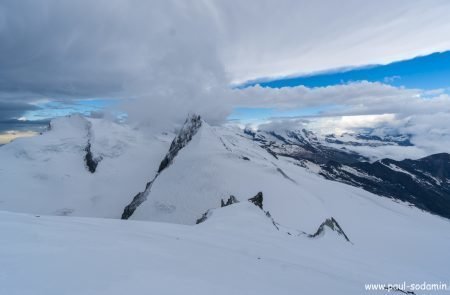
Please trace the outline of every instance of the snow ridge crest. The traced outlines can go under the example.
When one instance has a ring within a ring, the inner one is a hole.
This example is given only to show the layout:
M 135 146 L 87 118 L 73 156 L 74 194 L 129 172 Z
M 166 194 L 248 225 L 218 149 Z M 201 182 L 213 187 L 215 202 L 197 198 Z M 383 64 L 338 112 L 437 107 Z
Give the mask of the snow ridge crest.
M 178 134 L 172 142 L 168 152 L 165 157 L 162 161 L 159 167 L 158 172 L 159 173 L 161 172 L 172 163 L 173 160 L 181 149 L 185 147 L 192 139 L 193 137 L 198 131 L 202 125 L 202 121 L 200 116 L 195 114 L 191 114 L 186 120 Z
M 198 132 L 202 125 L 202 120 L 200 116 L 195 114 L 191 114 L 193 115 L 189 115 L 178 134 L 174 139 L 171 144 L 168 152 L 160 164 L 157 172 L 153 179 L 147 183 L 144 191 L 137 194 L 130 203 L 130 204 L 125 207 L 121 217 L 121 219 L 129 219 L 140 205 L 147 200 L 147 197 L 149 194 L 152 186 L 162 171 L 171 165 L 173 161 L 181 149 L 185 147 L 192 139 L 194 135 Z

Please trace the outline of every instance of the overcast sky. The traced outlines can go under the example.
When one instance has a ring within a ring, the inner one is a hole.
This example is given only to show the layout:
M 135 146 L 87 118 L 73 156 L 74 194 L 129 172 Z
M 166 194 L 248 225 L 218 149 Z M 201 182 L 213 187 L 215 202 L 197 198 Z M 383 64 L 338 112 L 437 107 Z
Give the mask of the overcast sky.
M 151 125 L 161 124 L 184 117 L 187 112 L 199 112 L 212 122 L 221 122 L 237 107 L 288 108 L 324 107 L 320 114 L 331 116 L 395 113 L 400 118 L 423 113 L 429 114 L 438 111 L 448 113 L 448 96 L 438 91 L 432 95 L 421 90 L 397 88 L 377 83 L 358 82 L 353 84 L 316 88 L 299 86 L 286 89 L 262 89 L 257 86 L 244 89 L 236 89 L 231 86 L 250 80 L 312 73 L 346 67 L 391 62 L 450 49 L 450 0 L 391 0 L 365 1 L 355 0 L 327 1 L 285 0 L 211 1 L 203 0 L 185 1 L 153 0 L 149 1 L 101 0 L 92 1 L 84 0 L 63 1 L 55 0 L 2 0 L 0 4 L 0 121 L 16 119 L 43 106 L 50 109 L 58 103 L 84 99 L 119 99 L 121 110 L 129 114 L 130 119 Z

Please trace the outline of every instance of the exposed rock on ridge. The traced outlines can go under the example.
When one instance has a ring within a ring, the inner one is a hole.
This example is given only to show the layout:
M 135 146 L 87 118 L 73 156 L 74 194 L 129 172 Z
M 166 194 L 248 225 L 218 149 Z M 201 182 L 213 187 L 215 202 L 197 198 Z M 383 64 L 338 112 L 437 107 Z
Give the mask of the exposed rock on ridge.
M 130 204 L 125 207 L 121 217 L 121 219 L 127 219 L 131 217 L 135 211 L 147 198 L 151 190 L 152 185 L 163 171 L 165 169 L 170 166 L 180 150 L 183 148 L 191 141 L 193 137 L 198 131 L 202 125 L 202 121 L 200 116 L 195 114 L 188 117 L 185 122 L 178 134 L 174 139 L 171 144 L 168 152 L 160 164 L 157 172 L 153 179 L 147 183 L 144 191 L 136 194 Z

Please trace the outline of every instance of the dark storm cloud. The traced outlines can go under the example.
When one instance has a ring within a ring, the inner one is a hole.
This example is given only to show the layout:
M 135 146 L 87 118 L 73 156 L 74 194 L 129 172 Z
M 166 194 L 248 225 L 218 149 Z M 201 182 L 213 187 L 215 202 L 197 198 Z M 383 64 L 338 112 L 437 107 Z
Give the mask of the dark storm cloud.
M 83 96 L 106 95 L 121 90 L 125 79 L 129 78 L 129 65 L 124 65 L 124 57 L 130 56 L 130 62 L 138 53 L 132 48 L 139 45 L 136 39 L 136 29 L 130 20 L 130 27 L 123 27 L 125 18 L 134 18 L 134 15 L 119 15 L 124 11 L 120 9 L 111 9 L 119 3 L 112 0 L 110 5 L 102 0 L 104 5 L 90 5 L 88 1 L 53 1 L 49 0 L 41 1 L 11 1 L 5 0 L 0 5 L 0 65 L 0 89 L 6 92 L 17 92 L 26 91 L 48 96 Z
M 131 117 L 141 122 L 151 118 L 151 123 L 173 117 L 184 117 L 187 112 L 198 111 L 214 117 L 224 118 L 230 109 L 220 98 L 221 92 L 229 86 L 217 53 L 217 25 L 211 6 L 206 2 L 200 1 L 186 2 L 165 0 L 143 1 L 100 0 L 96 1 L 61 1 L 51 0 L 35 1 L 31 0 L 17 1 L 6 0 L 0 3 L 0 91 L 7 93 L 27 92 L 49 100 L 79 98 L 126 98 L 133 102 L 124 107 Z M 29 100 L 18 95 L 13 100 Z
M 5 133 L 5 132 L 16 131 L 23 131 L 23 132 L 27 131 L 40 132 L 44 130 L 48 127 L 50 120 L 45 120 L 27 121 L 23 121 L 12 119 L 10 120 L 0 121 L 0 143 L 2 143 L 1 135 Z
M 21 117 L 25 114 L 25 112 L 37 109 L 37 107 L 26 103 L 13 101 L 0 101 L 0 122 L 1 122 L 9 120 L 17 119 Z
M 8 100 L 4 101 L 0 100 L 0 144 L 5 143 L 1 137 L 4 132 L 13 130 L 18 131 L 41 131 L 48 124 L 48 120 L 25 121 L 21 119 L 28 111 L 33 111 L 39 109 L 36 106 L 28 103 L 14 100 Z

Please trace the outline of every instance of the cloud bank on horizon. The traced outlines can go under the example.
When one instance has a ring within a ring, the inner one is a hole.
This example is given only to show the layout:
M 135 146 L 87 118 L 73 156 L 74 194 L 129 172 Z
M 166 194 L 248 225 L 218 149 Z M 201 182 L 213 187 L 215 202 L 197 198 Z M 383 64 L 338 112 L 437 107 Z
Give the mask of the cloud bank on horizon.
M 381 83 L 360 82 L 316 88 L 297 86 L 289 88 L 270 89 L 257 86 L 240 89 L 230 87 L 235 83 L 255 79 L 321 71 L 343 67 L 390 62 L 450 49 L 450 40 L 444 37 L 450 33 L 450 2 L 444 0 L 392 1 L 296 1 L 292 0 L 272 1 L 196 1 L 184 2 L 167 0 L 139 1 L 105 0 L 89 1 L 26 0 L 22 1 L 6 0 L 0 3 L 0 121 L 17 119 L 46 105 L 51 113 L 52 103 L 97 98 L 122 100 L 121 109 L 129 115 L 130 120 L 153 126 L 183 119 L 187 112 L 199 112 L 212 122 L 221 122 L 237 107 L 287 109 L 315 108 L 317 117 L 394 114 L 396 122 L 405 122 L 406 118 L 431 115 L 437 112 L 448 121 L 449 97 L 445 92 L 392 87 Z

